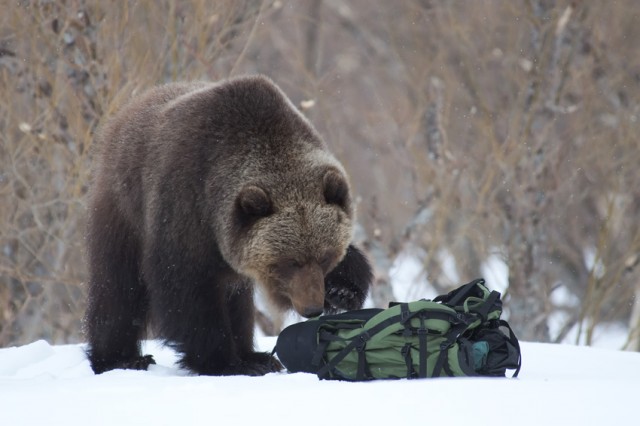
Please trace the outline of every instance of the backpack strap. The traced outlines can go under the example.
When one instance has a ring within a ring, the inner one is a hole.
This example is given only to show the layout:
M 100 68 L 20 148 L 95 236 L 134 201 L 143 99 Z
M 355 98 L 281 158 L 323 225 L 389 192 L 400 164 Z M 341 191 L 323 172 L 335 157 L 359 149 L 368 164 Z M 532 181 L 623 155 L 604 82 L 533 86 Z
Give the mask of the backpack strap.
M 491 291 L 487 299 L 478 306 L 473 307 L 470 312 L 480 315 L 482 322 L 486 322 L 488 320 L 488 316 L 489 312 L 493 310 L 496 305 L 499 310 L 502 306 L 500 299 L 501 294 L 497 291 Z
M 414 369 L 413 365 L 413 361 L 411 353 L 412 343 L 406 343 L 401 350 L 401 354 L 404 358 L 407 370 L 407 379 L 410 379 L 418 377 Z
M 439 377 L 443 368 L 444 368 L 448 375 L 452 375 L 448 371 L 448 351 L 451 346 L 456 342 L 458 338 L 463 332 L 467 330 L 469 323 L 462 322 L 454 325 L 452 327 L 447 334 L 448 334 L 448 339 L 440 344 L 440 352 L 433 370 L 432 377 Z
M 506 327 L 509 331 L 509 343 L 515 347 L 517 351 L 518 355 L 517 367 L 512 376 L 512 378 L 517 378 L 518 375 L 521 368 L 521 363 L 522 359 L 520 347 L 519 342 L 507 321 L 503 320 L 499 320 L 499 325 Z
M 478 278 L 466 284 L 459 288 L 452 291 L 445 295 L 440 295 L 433 299 L 434 302 L 439 302 L 451 306 L 456 306 L 461 304 L 464 300 L 470 296 L 476 296 L 471 294 L 477 287 L 477 285 L 484 285 L 486 281 L 482 278 Z
M 427 339 L 428 331 L 425 325 L 425 320 L 424 316 L 420 316 L 420 327 L 417 331 L 418 335 L 419 347 L 420 358 L 419 369 L 419 378 L 427 378 L 427 361 L 428 357 L 427 344 Z
M 355 347 L 358 355 L 358 366 L 356 374 L 356 380 L 361 381 L 367 379 L 374 379 L 371 373 L 368 365 L 366 361 L 365 348 L 365 344 Z
M 385 320 L 368 330 L 365 330 L 353 339 L 337 354 L 328 362 L 318 370 L 317 374 L 320 379 L 328 378 L 330 372 L 353 350 L 360 346 L 363 348 L 367 341 L 372 337 L 383 330 L 390 325 L 399 321 L 401 315 L 396 315 Z M 325 347 L 318 347 L 323 355 Z M 364 357 L 364 353 L 362 353 L 361 357 Z
M 330 372 L 334 370 L 339 363 L 353 350 L 357 349 L 359 353 L 358 358 L 358 376 L 363 370 L 363 374 L 367 375 L 365 353 L 364 349 L 368 340 L 391 325 L 398 322 L 405 323 L 417 315 L 421 315 L 421 321 L 427 318 L 438 318 L 446 320 L 455 325 L 459 325 L 464 316 L 461 314 L 457 314 L 442 312 L 431 312 L 426 315 L 424 311 L 420 310 L 413 312 L 409 312 L 407 303 L 401 305 L 401 311 L 399 315 L 392 316 L 354 337 L 347 345 L 322 367 L 317 372 L 319 379 L 329 378 Z M 420 330 L 425 329 L 421 339 L 420 348 L 421 358 L 425 360 L 424 367 L 420 364 L 420 377 L 426 377 L 426 351 L 427 329 L 422 321 L 421 326 Z M 314 356 L 316 362 L 321 360 L 327 345 L 319 345 L 318 350 Z M 468 321 L 462 321 L 465 330 L 468 325 Z

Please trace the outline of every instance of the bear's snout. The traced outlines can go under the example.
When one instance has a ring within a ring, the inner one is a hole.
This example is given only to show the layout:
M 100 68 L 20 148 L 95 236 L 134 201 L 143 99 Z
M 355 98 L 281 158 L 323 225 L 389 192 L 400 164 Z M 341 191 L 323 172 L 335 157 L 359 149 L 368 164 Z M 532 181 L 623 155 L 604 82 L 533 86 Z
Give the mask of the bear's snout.
M 325 291 L 324 284 L 324 275 L 322 269 L 318 264 L 310 263 L 299 268 L 293 275 L 290 282 L 290 298 L 295 311 L 302 316 L 308 318 L 314 317 L 319 315 L 323 312 L 324 308 Z
M 303 317 L 307 318 L 311 318 L 316 317 L 322 314 L 323 310 L 323 306 L 318 306 L 320 307 L 309 307 L 305 308 L 304 312 L 300 313 Z

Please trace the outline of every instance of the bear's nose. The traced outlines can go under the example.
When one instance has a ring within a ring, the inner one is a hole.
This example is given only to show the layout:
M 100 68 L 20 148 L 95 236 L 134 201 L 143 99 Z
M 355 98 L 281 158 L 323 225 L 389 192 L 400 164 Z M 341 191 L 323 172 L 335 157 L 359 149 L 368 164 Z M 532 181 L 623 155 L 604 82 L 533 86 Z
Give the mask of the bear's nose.
M 322 307 L 310 306 L 312 307 L 307 307 L 302 310 L 304 311 L 300 314 L 306 318 L 311 318 L 316 317 L 322 314 L 323 310 L 323 307 Z

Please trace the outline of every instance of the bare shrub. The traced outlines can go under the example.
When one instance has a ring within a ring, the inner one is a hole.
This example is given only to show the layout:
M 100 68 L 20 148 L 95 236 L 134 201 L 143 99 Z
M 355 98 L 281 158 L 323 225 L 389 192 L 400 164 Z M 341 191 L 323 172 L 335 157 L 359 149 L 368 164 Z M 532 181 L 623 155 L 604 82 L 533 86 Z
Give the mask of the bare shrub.
M 640 209 L 640 175 L 634 169 L 640 158 L 637 139 L 640 110 L 639 3 L 632 0 L 604 2 L 530 0 L 455 2 L 441 0 L 392 2 L 363 0 L 233 1 L 178 0 L 105 2 L 94 0 L 32 1 L 7 4 L 0 17 L 0 345 L 23 343 L 42 337 L 58 343 L 82 340 L 80 319 L 84 308 L 83 197 L 89 178 L 92 136 L 102 119 L 144 88 L 171 80 L 218 79 L 249 72 L 268 73 L 310 117 L 351 174 L 358 202 L 359 224 L 357 238 L 373 258 L 378 276 L 372 294 L 373 303 L 381 307 L 394 297 L 387 272 L 398 253 L 414 246 L 421 253 L 429 283 L 439 292 L 478 276 L 489 256 L 498 256 L 509 266 L 507 306 L 512 324 L 525 340 L 561 341 L 574 329 L 589 344 L 598 323 L 626 322 L 632 331 L 626 347 L 638 350 L 640 229 L 636 224 Z M 260 317 L 276 332 L 283 319 Z M 448 275 L 442 260 L 454 259 L 456 273 Z

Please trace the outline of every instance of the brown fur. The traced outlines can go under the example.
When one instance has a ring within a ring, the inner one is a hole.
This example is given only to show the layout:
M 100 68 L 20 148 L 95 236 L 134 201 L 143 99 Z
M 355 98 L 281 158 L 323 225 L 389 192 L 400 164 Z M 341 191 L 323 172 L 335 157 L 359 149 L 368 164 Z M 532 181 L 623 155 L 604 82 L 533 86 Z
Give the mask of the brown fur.
M 150 318 L 156 324 L 159 334 L 182 354 L 182 365 L 200 374 L 261 374 L 279 369 L 266 355 L 253 353 L 253 283 L 261 284 L 276 306 L 310 316 L 325 310 L 360 308 L 372 277 L 370 267 L 360 252 L 351 245 L 354 214 L 346 173 L 310 124 L 270 80 L 259 76 L 241 78 L 219 83 L 177 83 L 156 88 L 132 102 L 106 124 L 98 140 L 97 166 L 89 204 L 89 306 L 86 319 L 89 342 L 89 356 L 96 373 L 115 368 L 146 368 L 152 358 L 140 356 L 140 342 Z

